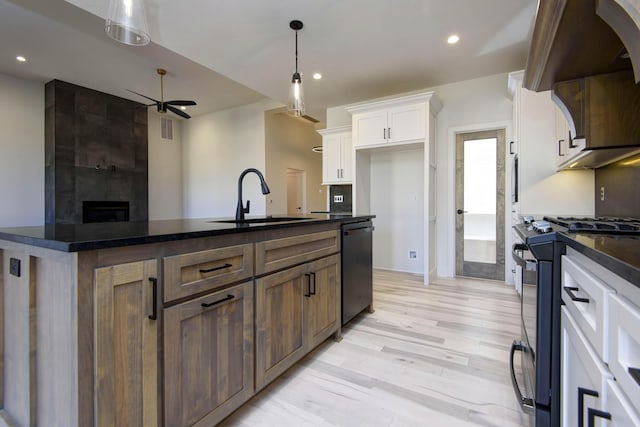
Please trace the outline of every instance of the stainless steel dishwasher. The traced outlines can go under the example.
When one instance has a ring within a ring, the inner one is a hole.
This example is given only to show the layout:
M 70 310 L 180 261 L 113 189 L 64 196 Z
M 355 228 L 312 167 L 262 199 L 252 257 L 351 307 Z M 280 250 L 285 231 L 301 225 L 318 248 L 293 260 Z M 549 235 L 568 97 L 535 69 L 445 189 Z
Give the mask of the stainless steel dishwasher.
M 370 220 L 342 224 L 342 257 L 341 272 L 342 284 L 341 288 L 342 304 L 342 325 L 344 325 L 365 309 L 369 308 L 369 312 L 373 312 L 372 304 L 373 300 L 372 277 L 372 233 L 374 228 Z

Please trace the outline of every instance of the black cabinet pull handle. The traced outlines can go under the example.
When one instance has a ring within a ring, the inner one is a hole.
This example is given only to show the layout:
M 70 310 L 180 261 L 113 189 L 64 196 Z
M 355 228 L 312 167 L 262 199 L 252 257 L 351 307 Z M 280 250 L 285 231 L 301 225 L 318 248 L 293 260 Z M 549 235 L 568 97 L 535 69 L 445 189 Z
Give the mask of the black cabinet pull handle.
M 640 386 L 640 369 L 631 367 L 629 367 L 628 370 L 629 373 L 638 385 Z
M 514 141 L 510 141 L 509 144 L 509 154 L 514 155 L 512 154 L 516 154 L 515 153 L 512 148 L 514 143 Z
M 587 395 L 595 397 L 600 397 L 597 391 L 592 390 L 580 387 L 578 387 L 578 426 L 583 427 L 584 425 L 584 396 Z
M 580 289 L 576 287 L 566 287 L 565 285 L 564 289 L 567 293 L 571 299 L 572 301 L 577 302 L 588 303 L 590 302 L 588 298 L 577 297 L 574 293 L 575 292 L 576 292 Z
M 200 305 L 204 308 L 208 308 L 230 300 L 235 298 L 235 296 L 230 294 L 224 298 L 214 302 L 210 303 L 203 303 Z
M 310 294 L 312 295 L 316 295 L 316 274 L 315 272 L 311 272 L 310 274 L 313 278 L 313 288 L 312 292 L 310 287 Z
M 157 293 L 158 289 L 157 288 L 157 278 L 151 278 L 150 276 L 149 281 L 151 282 L 152 286 L 152 314 L 147 317 L 152 320 L 157 320 L 157 297 L 158 297 Z
M 305 277 L 306 275 L 308 283 L 307 281 L 308 288 L 307 286 L 308 291 L 305 293 L 304 294 L 305 297 L 310 297 L 311 295 L 311 274 L 305 273 Z
M 563 138 L 562 140 L 558 140 L 558 156 L 564 156 L 566 155 L 562 153 L 562 142 L 566 141 Z
M 383 128 L 383 139 L 384 139 L 388 138 L 386 136 L 386 128 Z
M 598 410 L 593 408 L 588 408 L 588 427 L 595 427 L 595 418 L 597 417 L 605 419 L 610 420 L 612 419 L 611 414 L 607 412 Z
M 230 267 L 234 266 L 233 265 L 228 263 L 225 263 L 225 264 L 221 266 L 215 267 L 208 269 L 200 269 L 199 272 L 203 274 L 223 269 Z

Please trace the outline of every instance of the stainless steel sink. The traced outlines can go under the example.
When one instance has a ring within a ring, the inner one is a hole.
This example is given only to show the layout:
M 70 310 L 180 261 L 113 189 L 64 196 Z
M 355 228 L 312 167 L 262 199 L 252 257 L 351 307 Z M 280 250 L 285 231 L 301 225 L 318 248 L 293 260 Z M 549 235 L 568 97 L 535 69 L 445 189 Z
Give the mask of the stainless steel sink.
M 284 222 L 301 221 L 305 221 L 314 219 L 315 218 L 293 217 L 274 217 L 268 216 L 266 217 L 247 218 L 242 220 L 231 219 L 229 220 L 221 220 L 207 221 L 210 222 L 222 223 L 239 224 L 244 224 L 265 223 Z

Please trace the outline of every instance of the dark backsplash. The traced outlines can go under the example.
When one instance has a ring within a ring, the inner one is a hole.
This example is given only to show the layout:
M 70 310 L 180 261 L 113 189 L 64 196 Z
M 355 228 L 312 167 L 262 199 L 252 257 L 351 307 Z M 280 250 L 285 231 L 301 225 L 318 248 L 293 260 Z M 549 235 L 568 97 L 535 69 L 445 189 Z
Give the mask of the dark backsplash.
M 348 213 L 352 212 L 352 185 L 330 185 L 330 212 L 335 213 Z M 343 196 L 343 202 L 334 202 L 334 196 Z
M 46 224 L 61 223 L 82 223 L 82 201 L 117 201 L 130 203 L 130 221 L 146 221 L 148 217 L 148 149 L 147 108 L 142 104 L 54 79 L 45 85 L 45 220 Z
M 630 217 L 636 218 L 640 218 L 640 161 L 630 164 L 630 162 L 640 157 L 636 156 L 595 170 L 595 212 L 596 216 Z M 604 186 L 604 201 L 601 200 L 601 190 Z

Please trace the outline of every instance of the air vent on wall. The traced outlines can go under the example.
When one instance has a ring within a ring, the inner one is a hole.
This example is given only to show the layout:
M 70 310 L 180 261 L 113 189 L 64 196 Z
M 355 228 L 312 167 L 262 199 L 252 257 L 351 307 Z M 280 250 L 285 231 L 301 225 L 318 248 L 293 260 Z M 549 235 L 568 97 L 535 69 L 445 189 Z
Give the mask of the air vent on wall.
M 173 140 L 173 121 L 170 119 L 163 117 L 161 119 L 161 138 L 169 140 Z

